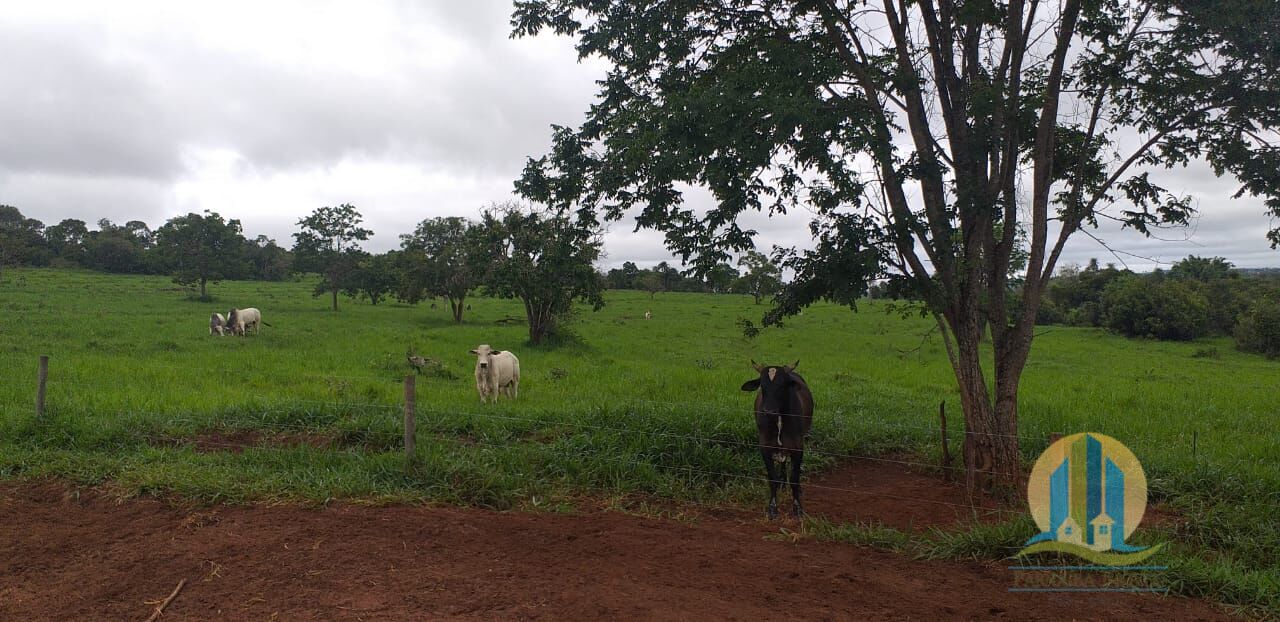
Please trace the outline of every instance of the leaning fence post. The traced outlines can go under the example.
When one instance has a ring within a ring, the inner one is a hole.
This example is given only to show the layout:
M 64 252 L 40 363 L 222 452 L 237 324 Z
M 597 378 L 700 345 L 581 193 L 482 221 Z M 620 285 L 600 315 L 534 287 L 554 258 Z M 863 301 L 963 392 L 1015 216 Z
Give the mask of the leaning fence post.
M 1193 430 L 1192 439 L 1192 448 L 1193 462 L 1197 461 L 1198 455 L 1198 430 Z
M 415 412 L 416 400 L 415 375 L 406 375 L 404 379 L 404 442 L 407 466 L 412 464 L 415 452 L 416 436 L 416 416 Z
M 952 459 L 949 450 L 947 435 L 947 425 L 945 409 L 945 400 L 940 402 L 939 409 L 941 439 L 942 459 L 945 480 L 950 481 L 952 475 L 951 470 Z
M 48 363 L 49 357 L 45 355 L 39 356 L 38 375 L 38 384 L 37 388 L 35 409 L 37 418 L 43 418 L 45 405 L 46 388 L 48 373 Z

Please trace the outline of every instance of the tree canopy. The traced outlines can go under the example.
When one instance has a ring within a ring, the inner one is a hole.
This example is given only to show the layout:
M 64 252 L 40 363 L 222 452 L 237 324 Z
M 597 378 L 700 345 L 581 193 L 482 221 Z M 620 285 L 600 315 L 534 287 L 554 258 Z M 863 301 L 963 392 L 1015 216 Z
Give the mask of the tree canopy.
M 294 253 L 297 269 L 313 271 L 322 275 L 315 291 L 315 296 L 329 291 L 332 298 L 332 310 L 338 310 L 338 292 L 354 288 L 352 280 L 357 273 L 359 262 L 362 258 L 359 242 L 367 240 L 373 232 L 359 226 L 364 219 L 352 204 L 342 204 L 336 207 L 319 207 L 310 215 L 297 221 L 302 230 L 292 235 L 295 239 Z
M 615 219 L 637 212 L 636 225 L 663 230 L 669 247 L 702 271 L 751 246 L 753 233 L 738 221 L 745 211 L 783 212 L 803 206 L 812 211 L 815 249 L 782 254 L 797 274 L 765 320 L 777 321 L 821 297 L 851 304 L 877 276 L 903 281 L 936 317 L 959 385 L 967 429 L 966 467 L 1012 484 L 1020 468 L 1017 441 L 1017 392 L 1042 294 L 1069 237 L 1108 218 L 1146 234 L 1156 227 L 1186 223 L 1195 211 L 1191 199 L 1161 187 L 1152 173 L 1200 159 L 1240 182 L 1239 194 L 1262 197 L 1268 215 L 1280 217 L 1280 148 L 1275 145 L 1280 109 L 1280 6 L 1270 0 L 1112 2 L 1015 0 L 733 1 L 526 0 L 515 3 L 513 35 L 527 36 L 548 30 L 575 38 L 580 56 L 605 58 L 611 66 L 581 127 L 554 127 L 550 154 L 530 160 L 515 187 L 523 196 L 587 218 Z M 699 212 L 682 203 L 688 185 L 708 188 L 716 206 Z M 990 333 L 994 392 L 985 380 L 980 342 Z M 1026 235 L 1024 276 L 1010 280 L 1011 265 L 1019 261 L 1019 235 Z M 1268 233 L 1280 245 L 1280 228 Z
M 485 278 L 485 288 L 493 295 L 521 299 L 526 310 L 531 344 L 538 345 L 549 335 L 554 335 L 572 313 L 572 304 L 576 300 L 592 305 L 597 310 L 603 306 L 603 280 L 594 268 L 594 263 L 601 255 L 602 243 L 599 229 L 559 214 L 507 203 L 493 206 L 483 213 L 481 228 L 490 267 Z
M 416 302 L 425 296 L 442 296 L 449 302 L 455 322 L 462 322 L 466 296 L 478 285 L 486 266 L 479 228 L 468 220 L 460 217 L 428 218 L 420 222 L 413 233 L 401 235 L 401 298 L 409 302 Z
M 241 223 L 237 220 L 224 221 L 223 216 L 207 211 L 203 215 L 192 213 L 171 219 L 158 229 L 154 237 L 157 248 L 173 276 L 175 282 L 181 285 L 199 285 L 200 300 L 208 300 L 207 282 L 215 282 L 246 271 Z M 134 231 L 141 230 L 135 226 Z

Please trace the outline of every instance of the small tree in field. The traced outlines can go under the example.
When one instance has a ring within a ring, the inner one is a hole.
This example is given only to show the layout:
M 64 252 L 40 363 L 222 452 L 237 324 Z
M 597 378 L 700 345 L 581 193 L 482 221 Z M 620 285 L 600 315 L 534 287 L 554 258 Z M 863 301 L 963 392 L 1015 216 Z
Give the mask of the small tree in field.
M 173 276 L 174 282 L 183 285 L 198 285 L 202 302 L 208 300 L 207 283 L 216 282 L 245 273 L 248 268 L 244 253 L 245 240 L 239 220 L 224 221 L 223 216 L 206 210 L 203 215 L 192 213 L 170 219 L 154 233 L 155 245 L 165 266 Z
M 598 229 L 555 213 L 522 208 L 518 204 L 508 203 L 494 206 L 484 212 L 481 227 L 490 268 L 485 280 L 486 289 L 498 296 L 521 299 L 526 311 L 531 345 L 539 345 L 547 335 L 555 334 L 558 325 L 571 313 L 574 300 L 590 303 L 596 311 L 603 306 L 603 281 L 592 265 L 601 255 L 602 242 Z
M 345 292 L 354 298 L 358 296 L 364 296 L 375 306 L 385 299 L 387 295 L 393 291 L 398 283 L 399 277 L 396 267 L 397 258 L 390 253 L 374 255 L 359 253 L 354 271 L 347 281 Z
M 739 265 L 745 268 L 745 273 L 739 280 L 738 286 L 740 290 L 753 296 L 754 304 L 760 304 L 763 297 L 774 294 L 782 288 L 781 270 L 762 253 L 752 250 L 744 254 L 739 261 Z
M 662 276 L 658 273 L 654 271 L 643 271 L 637 281 L 639 287 L 650 294 L 651 300 L 655 297 L 658 292 L 664 291 L 663 280 Z
M 425 219 L 418 224 L 413 234 L 401 235 L 402 257 L 401 298 L 412 303 L 426 297 L 442 296 L 448 301 L 455 322 L 461 323 L 467 295 L 477 285 L 484 270 L 484 256 L 479 227 L 458 216 Z
M 549 155 L 529 161 L 516 189 L 526 198 L 586 216 L 614 220 L 636 212 L 638 225 L 665 231 L 668 245 L 700 272 L 753 245 L 753 231 L 742 226 L 743 213 L 811 210 L 814 250 L 783 254 L 784 267 L 796 273 L 764 319 L 773 323 L 822 298 L 852 305 L 883 274 L 905 283 L 937 321 L 957 383 L 965 419 L 967 472 L 1010 492 L 1021 478 L 1018 392 L 1045 287 L 1071 235 L 1107 217 L 1144 233 L 1161 224 L 1186 224 L 1193 213 L 1192 199 L 1159 187 L 1151 172 L 1204 159 L 1218 175 L 1230 174 L 1241 182 L 1239 193 L 1262 197 L 1269 215 L 1280 216 L 1280 56 L 1274 52 L 1280 4 L 1273 0 L 1100 2 L 1091 0 L 812 0 L 808 1 L 656 0 L 639 8 L 631 0 L 527 0 L 516 3 L 512 21 L 516 37 L 551 31 L 576 38 L 580 57 L 601 57 L 610 64 L 599 95 L 580 128 L 555 127 Z M 683 206 L 684 185 L 706 186 L 718 202 L 705 212 Z M 1027 234 L 1024 277 L 1012 281 L 1021 230 Z M 1280 228 L 1268 233 L 1280 245 Z
M 322 277 L 314 292 L 316 296 L 329 292 L 332 297 L 332 310 L 338 311 L 338 292 L 351 289 L 351 279 L 355 275 L 361 256 L 358 241 L 368 240 L 373 231 L 359 227 L 362 217 L 353 205 L 343 204 L 337 207 L 323 207 L 316 210 L 309 216 L 298 221 L 302 230 L 292 235 L 295 239 L 294 253 L 296 267 L 300 270 L 318 272 Z

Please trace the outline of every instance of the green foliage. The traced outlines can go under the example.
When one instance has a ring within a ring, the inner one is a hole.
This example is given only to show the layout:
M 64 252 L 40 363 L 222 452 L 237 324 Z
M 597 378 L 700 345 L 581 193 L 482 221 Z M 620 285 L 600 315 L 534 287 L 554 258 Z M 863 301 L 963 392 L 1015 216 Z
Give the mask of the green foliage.
M 981 2 L 934 10 L 932 3 L 886 3 L 883 12 L 835 2 L 768 3 L 598 0 L 525 0 L 514 5 L 513 36 L 533 36 L 546 31 L 574 37 L 580 56 L 604 59 L 609 69 L 581 127 L 553 127 L 549 154 L 528 160 L 515 188 L 522 196 L 593 222 L 636 215 L 636 224 L 665 232 L 667 246 L 701 275 L 753 246 L 755 232 L 745 225 L 749 212 L 781 213 L 803 207 L 813 213 L 811 250 L 781 249 L 774 258 L 796 275 L 763 318 L 773 324 L 822 299 L 853 305 L 885 272 L 937 317 L 953 353 L 967 424 L 986 439 L 977 446 L 997 471 L 1014 472 L 1019 377 L 1030 354 L 1038 306 L 1061 251 L 1073 233 L 1107 215 L 1144 234 L 1162 225 L 1186 225 L 1194 213 L 1192 200 L 1153 183 L 1150 173 L 1204 158 L 1219 175 L 1229 173 L 1274 216 L 1280 216 L 1280 152 L 1266 142 L 1280 122 L 1280 58 L 1273 51 L 1280 4 L 1270 0 L 1234 0 L 1230 12 L 1209 3 L 1065 2 L 1033 5 Z M 1159 325 L 1142 329 L 1182 336 L 1199 331 L 1183 308 L 1152 313 Z M 709 189 L 716 203 L 705 211 L 687 208 L 683 190 L 690 185 Z M 1170 286 L 1160 299 L 1193 306 L 1197 294 Z M 1009 277 L 1025 259 L 1021 278 Z M 1268 234 L 1280 246 L 1280 227 Z
M 52 255 L 44 240 L 45 226 L 38 220 L 24 217 L 16 207 L 0 204 L 0 269 L 13 265 L 23 265 L 38 266 L 47 265 Z
M 242 234 L 241 223 L 237 220 L 224 221 L 221 215 L 207 211 L 202 215 L 193 213 L 173 218 L 155 232 L 156 248 L 164 262 L 165 268 L 172 273 L 174 282 L 180 285 L 199 285 L 201 300 L 208 300 L 206 284 L 248 272 L 244 251 L 245 241 Z
M 735 291 L 752 295 L 755 304 L 759 304 L 764 297 L 773 295 L 782 288 L 781 269 L 762 253 L 752 250 L 745 253 L 738 261 L 738 265 L 744 268 L 745 272 L 735 284 Z
M 387 295 L 394 291 L 400 281 L 400 277 L 396 267 L 397 259 L 395 255 L 389 254 L 382 254 L 374 255 L 362 254 L 357 261 L 354 271 L 347 280 L 344 291 L 353 297 L 362 296 L 369 300 L 371 304 L 376 305 L 385 299 Z
M 1238 348 L 1244 351 L 1262 354 L 1271 359 L 1280 358 L 1280 294 L 1274 294 L 1258 299 L 1241 317 L 1235 328 L 1234 337 Z
M 481 232 L 478 226 L 461 217 L 443 217 L 422 220 L 412 234 L 401 235 L 400 278 L 397 287 L 397 296 L 406 302 L 415 303 L 427 297 L 442 296 L 449 302 L 456 322 L 462 322 L 465 300 L 470 291 L 477 286 L 487 267 Z
M 1136 276 L 1123 276 L 1110 283 L 1103 292 L 1103 324 L 1108 328 L 1130 337 L 1150 337 L 1173 340 L 1190 340 L 1204 335 L 1207 331 L 1208 300 L 1193 285 L 1180 281 L 1171 280 L 1155 281 Z
M 362 256 L 358 242 L 369 239 L 373 232 L 359 226 L 363 219 L 355 207 L 349 204 L 343 204 L 336 207 L 320 207 L 310 215 L 298 221 L 301 230 L 293 235 L 295 242 L 293 250 L 297 270 L 317 272 L 322 276 L 313 293 L 317 296 L 326 292 L 331 294 L 333 311 L 338 309 L 337 296 L 340 291 L 352 291 L 356 287 L 353 281 Z
M 565 216 L 535 210 L 508 203 L 492 206 L 484 212 L 481 233 L 489 267 L 484 281 L 485 289 L 492 295 L 519 299 L 523 302 L 529 329 L 529 343 L 536 345 L 563 328 L 564 321 L 570 316 L 575 299 L 590 304 L 595 311 L 603 307 L 603 280 L 593 267 L 601 252 L 602 244 L 598 230 L 589 223 L 576 222 Z
M 1095 259 L 1084 270 L 1068 265 L 1048 284 L 1045 303 L 1038 312 L 1038 323 L 1107 327 L 1130 336 L 1146 336 L 1164 339 L 1189 339 L 1204 335 L 1241 335 L 1238 341 L 1250 339 L 1243 335 L 1258 335 L 1256 322 L 1241 326 L 1256 301 L 1280 296 L 1280 282 L 1266 274 L 1245 277 L 1223 258 L 1203 258 L 1191 256 L 1174 264 L 1169 270 L 1140 275 L 1110 265 L 1100 270 Z M 1257 346 L 1247 351 L 1265 352 L 1265 348 Z

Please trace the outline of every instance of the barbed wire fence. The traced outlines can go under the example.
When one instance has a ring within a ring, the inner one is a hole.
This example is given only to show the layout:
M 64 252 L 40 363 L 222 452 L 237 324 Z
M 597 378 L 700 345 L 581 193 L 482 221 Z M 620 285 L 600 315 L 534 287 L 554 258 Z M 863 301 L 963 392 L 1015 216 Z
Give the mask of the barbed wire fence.
M 403 449 L 406 469 L 412 468 L 419 456 L 416 440 L 423 434 L 462 446 L 476 446 L 498 450 L 511 449 L 520 439 L 498 442 L 459 432 L 478 421 L 520 425 L 532 429 L 552 427 L 573 430 L 574 434 L 606 433 L 723 448 L 745 453 L 761 449 L 745 426 L 739 433 L 712 435 L 630 427 L 563 418 L 426 406 L 420 407 L 416 375 L 404 375 L 402 403 L 284 398 L 253 394 L 262 406 L 247 409 L 260 416 L 250 422 L 242 418 L 232 421 L 215 417 L 169 418 L 171 427 L 182 428 L 202 423 L 204 432 L 223 432 L 203 437 L 152 430 L 143 441 L 165 447 L 188 447 L 237 453 L 280 450 L 306 445 L 319 449 L 341 449 L 337 435 L 353 432 L 375 441 L 368 445 L 380 451 Z M 939 473 L 950 479 L 972 472 L 972 467 L 951 465 L 949 447 L 954 443 L 947 433 L 944 401 L 940 408 L 939 427 L 877 419 L 861 424 L 928 437 L 938 434 L 941 460 L 933 462 L 901 456 L 841 451 L 811 444 L 804 454 L 822 457 L 834 463 L 861 461 Z M 762 473 L 725 471 L 664 462 L 659 459 L 639 460 L 631 457 L 594 454 L 589 458 L 635 469 L 659 469 L 709 482 L 766 481 Z M 976 503 L 971 493 L 967 504 L 898 495 L 880 490 L 806 482 L 806 488 L 941 506 L 973 514 L 991 510 Z M 363 416 L 370 415 L 385 425 L 377 429 L 352 430 L 334 426 L 338 417 L 318 417 L 314 424 L 276 420 L 275 416 L 295 416 L 299 405 Z M 45 420 L 49 385 L 68 389 L 89 387 L 85 382 L 50 380 L 49 357 L 41 356 L 38 361 L 34 410 L 37 422 Z M 693 404 L 647 399 L 632 399 L 614 404 L 620 408 L 638 407 L 730 412 L 730 407 L 714 404 Z M 326 374 L 283 374 L 279 377 L 388 381 L 388 377 Z M 1029 442 L 1047 443 L 1066 433 L 1048 434 L 997 434 Z M 1199 432 L 1192 430 L 1189 435 L 1178 434 L 1178 442 L 1189 442 L 1188 452 L 1198 460 Z M 1157 439 L 1127 436 L 1126 442 L 1170 442 L 1171 438 Z M 119 417 L 147 415 L 127 410 L 112 413 Z M 190 367 L 154 366 L 192 374 Z M 962 430 L 961 436 L 976 436 L 984 433 Z M 392 436 L 387 431 L 399 423 L 399 434 Z M 981 471 L 990 476 L 1012 475 L 995 471 Z M 736 415 L 745 411 L 733 408 Z M 265 432 L 277 438 L 264 437 Z

